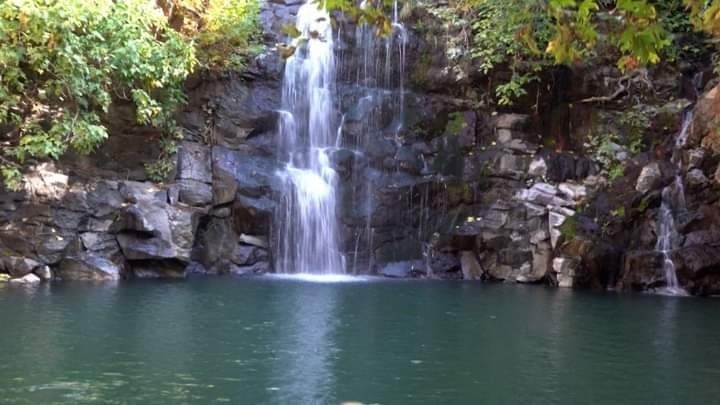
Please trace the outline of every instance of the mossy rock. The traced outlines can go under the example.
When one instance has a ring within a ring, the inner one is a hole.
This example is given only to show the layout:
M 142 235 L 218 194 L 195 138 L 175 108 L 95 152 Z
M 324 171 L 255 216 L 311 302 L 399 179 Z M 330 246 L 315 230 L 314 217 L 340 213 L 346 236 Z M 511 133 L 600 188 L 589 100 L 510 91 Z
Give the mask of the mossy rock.
M 454 112 L 449 115 L 447 123 L 445 129 L 445 133 L 451 135 L 459 135 L 468 125 L 468 124 L 462 112 Z

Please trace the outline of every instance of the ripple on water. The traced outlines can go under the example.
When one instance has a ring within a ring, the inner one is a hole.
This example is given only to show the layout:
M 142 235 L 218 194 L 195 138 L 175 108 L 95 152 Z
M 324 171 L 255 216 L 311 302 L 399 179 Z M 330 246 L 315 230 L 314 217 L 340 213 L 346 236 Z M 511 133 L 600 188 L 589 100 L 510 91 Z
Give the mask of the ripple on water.
M 381 277 L 365 276 L 359 276 L 340 274 L 273 274 L 269 275 L 265 275 L 266 278 L 285 280 L 319 283 L 352 283 L 376 281 L 381 280 Z

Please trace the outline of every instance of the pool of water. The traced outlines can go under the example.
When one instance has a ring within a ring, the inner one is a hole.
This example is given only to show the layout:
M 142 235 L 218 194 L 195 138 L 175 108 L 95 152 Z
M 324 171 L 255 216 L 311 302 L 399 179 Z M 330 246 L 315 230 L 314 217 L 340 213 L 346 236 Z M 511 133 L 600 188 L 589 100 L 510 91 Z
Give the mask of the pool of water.
M 199 278 L 181 282 L 132 282 L 110 285 L 67 283 L 30 288 L 0 287 L 0 403 L 199 403 L 336 404 L 348 401 L 383 404 L 555 403 L 711 403 L 720 397 L 720 300 L 626 294 L 600 294 L 534 286 L 440 282 L 264 277 L 260 278 Z

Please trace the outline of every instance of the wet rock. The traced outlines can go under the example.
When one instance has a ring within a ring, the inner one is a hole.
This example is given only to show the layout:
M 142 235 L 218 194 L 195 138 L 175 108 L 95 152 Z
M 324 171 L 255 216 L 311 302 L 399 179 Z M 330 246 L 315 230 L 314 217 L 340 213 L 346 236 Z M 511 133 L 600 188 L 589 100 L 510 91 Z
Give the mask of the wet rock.
M 42 280 L 36 275 L 32 273 L 30 273 L 18 278 L 13 278 L 9 280 L 9 283 L 15 285 L 31 285 L 40 283 Z
M 268 247 L 268 242 L 266 237 L 243 234 L 239 235 L 239 242 L 258 247 L 265 249 L 269 248 Z
M 183 262 L 171 259 L 172 260 L 153 260 L 137 262 L 132 263 L 132 273 L 135 278 L 148 279 L 181 279 L 186 277 L 188 272 L 187 270 L 189 266 Z
M 386 277 L 397 278 L 406 278 L 412 276 L 414 272 L 425 272 L 425 263 L 416 259 L 415 261 L 410 261 L 390 262 L 383 265 L 378 273 Z
M 574 279 L 578 263 L 576 259 L 565 257 L 555 257 L 552 262 L 552 268 L 555 273 L 557 281 L 559 287 L 568 288 L 572 288 L 574 284 Z
M 618 282 L 619 289 L 634 290 L 645 290 L 650 288 L 654 288 L 666 285 L 666 281 L 662 266 L 664 259 L 662 253 L 655 251 L 628 251 L 625 256 L 621 278 Z
M 585 186 L 576 184 L 566 183 L 562 183 L 558 185 L 558 189 L 562 196 L 570 200 L 574 201 L 578 201 L 584 199 L 587 195 L 587 190 Z
M 433 274 L 452 272 L 456 271 L 460 268 L 461 264 L 459 258 L 455 254 L 444 252 L 432 252 L 430 260 L 430 267 Z
M 219 146 L 215 146 L 212 150 L 212 169 L 215 176 L 234 179 L 237 184 L 238 192 L 248 197 L 262 197 L 273 191 L 282 192 L 282 185 L 280 180 L 277 175 L 280 169 L 276 161 L 272 158 L 255 155 L 233 150 Z
M 450 114 L 445 130 L 445 134 L 451 136 L 457 136 L 459 145 L 462 148 L 470 148 L 476 145 L 476 134 L 477 116 L 474 111 L 464 111 Z
M 49 266 L 45 265 L 39 267 L 34 270 L 34 274 L 38 276 L 42 281 L 48 281 L 52 280 L 53 276 L 53 274 Z
M 25 257 L 13 256 L 0 256 L 0 272 L 5 272 L 14 278 L 20 278 L 30 273 L 41 264 L 34 260 Z
M 213 200 L 213 189 L 211 185 L 191 179 L 182 179 L 177 182 L 179 194 L 178 198 L 180 202 L 192 206 L 202 206 L 209 205 Z
M 692 169 L 693 168 L 700 168 L 703 163 L 705 159 L 706 151 L 701 148 L 696 148 L 688 151 L 687 156 L 688 168 Z
M 641 172 L 637 180 L 635 188 L 638 192 L 645 193 L 658 188 L 662 185 L 663 177 L 660 166 L 657 162 L 652 162 L 642 168 Z
M 525 276 L 527 280 L 526 282 L 537 282 L 545 278 L 552 266 L 552 249 L 550 243 L 546 241 L 539 241 L 532 251 L 532 269 L 531 273 Z
M 193 250 L 193 259 L 199 262 L 212 273 L 220 273 L 224 272 L 229 264 L 228 258 L 231 256 L 238 243 L 238 235 L 234 232 L 231 219 L 211 218 L 200 226 Z
M 561 235 L 559 228 L 564 223 L 568 216 L 555 212 L 550 212 L 548 217 L 549 233 L 550 233 L 551 245 L 554 249 L 557 245 L 557 243 Z
M 233 263 L 239 266 L 243 266 L 252 265 L 262 261 L 266 262 L 270 259 L 267 250 L 253 245 L 238 244 L 234 249 L 230 258 Z
M 265 262 L 259 262 L 249 265 L 240 266 L 238 265 L 234 265 L 230 266 L 228 273 L 237 276 L 241 276 L 257 274 L 262 274 L 270 272 L 270 267 L 269 262 L 263 261 Z
M 700 230 L 687 233 L 684 240 L 683 246 L 686 247 L 698 245 L 713 245 L 720 244 L 720 230 L 716 229 L 710 229 L 708 230 Z
M 709 179 L 705 175 L 701 169 L 696 168 L 689 171 L 686 176 L 687 181 L 688 185 L 692 187 L 696 187 L 704 185 L 708 183 Z
M 533 159 L 530 164 L 528 170 L 528 174 L 533 177 L 542 178 L 546 177 L 548 169 L 546 161 L 542 157 L 538 157 Z
M 64 258 L 60 263 L 57 270 L 57 276 L 63 280 L 103 281 L 114 281 L 120 279 L 123 273 L 123 269 L 117 264 L 103 257 L 91 252 L 86 252 Z
M 480 280 L 482 277 L 484 272 L 474 252 L 470 251 L 460 251 L 460 260 L 461 268 L 464 280 Z

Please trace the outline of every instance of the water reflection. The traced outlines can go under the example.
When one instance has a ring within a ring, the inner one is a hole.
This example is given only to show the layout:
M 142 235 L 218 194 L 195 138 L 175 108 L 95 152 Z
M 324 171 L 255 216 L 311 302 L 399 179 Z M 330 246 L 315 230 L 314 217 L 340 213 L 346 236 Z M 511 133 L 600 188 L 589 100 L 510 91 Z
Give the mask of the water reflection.
M 335 383 L 335 377 L 332 371 L 333 360 L 337 353 L 336 336 L 338 317 L 336 313 L 338 288 L 331 285 L 313 284 L 308 288 L 302 284 L 288 289 L 287 293 L 291 295 L 282 309 L 286 323 L 281 326 L 281 333 L 275 346 L 278 355 L 271 370 L 270 381 L 276 382 L 266 388 L 272 393 L 270 403 L 333 403 L 332 387 Z

